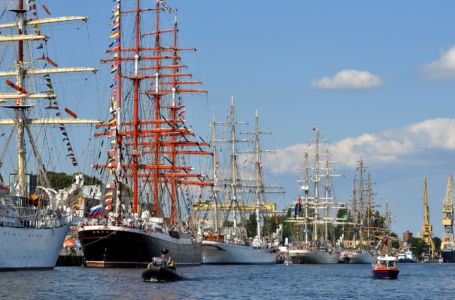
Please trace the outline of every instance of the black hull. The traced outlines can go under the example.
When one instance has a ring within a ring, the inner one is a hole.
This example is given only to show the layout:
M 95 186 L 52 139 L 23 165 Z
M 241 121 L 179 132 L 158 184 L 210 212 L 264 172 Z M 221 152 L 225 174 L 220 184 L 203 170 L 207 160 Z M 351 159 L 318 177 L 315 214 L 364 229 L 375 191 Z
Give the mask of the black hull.
M 442 254 L 443 262 L 446 263 L 455 263 L 455 249 L 453 250 L 442 250 Z
M 160 266 L 151 266 L 151 267 L 145 270 L 142 274 L 142 279 L 145 281 L 179 281 L 183 279 L 183 277 L 174 270 L 171 269 L 166 267 Z
M 83 256 L 81 255 L 59 255 L 56 265 L 57 266 L 82 266 L 83 264 Z
M 87 226 L 79 229 L 78 235 L 84 255 L 85 265 L 89 267 L 145 267 L 151 262 L 153 257 L 161 257 L 161 249 L 168 249 L 176 265 L 201 265 L 201 243 L 187 243 L 191 240 L 189 235 L 180 233 L 183 237 L 176 237 L 177 233 L 172 236 L 161 233 L 146 232 L 138 229 L 131 229 L 127 227 L 113 226 L 104 227 L 100 226 Z

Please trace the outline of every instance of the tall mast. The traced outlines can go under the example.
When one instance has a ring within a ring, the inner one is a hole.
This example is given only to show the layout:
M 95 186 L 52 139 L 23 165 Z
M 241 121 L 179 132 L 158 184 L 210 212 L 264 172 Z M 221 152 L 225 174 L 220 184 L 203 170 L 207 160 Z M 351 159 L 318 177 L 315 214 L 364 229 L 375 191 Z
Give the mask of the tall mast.
M 357 182 L 356 176 L 354 176 L 353 185 L 353 192 L 351 202 L 352 206 L 353 222 L 353 246 L 355 249 L 356 245 L 356 238 L 357 228 L 356 230 L 357 224 L 358 215 L 357 210 L 357 193 L 356 180 Z
M 254 135 L 254 143 L 255 151 L 242 151 L 248 153 L 255 153 L 255 180 L 256 182 L 254 187 L 255 189 L 255 193 L 256 207 L 255 211 L 256 215 L 256 236 L 260 241 L 261 237 L 260 216 L 261 207 L 264 203 L 261 200 L 261 194 L 268 193 L 284 193 L 281 186 L 265 186 L 262 179 L 262 163 L 260 153 L 267 152 L 271 152 L 269 151 L 260 149 L 259 136 L 263 134 L 271 134 L 271 132 L 259 131 L 258 111 L 256 109 L 255 122 L 255 132 L 240 132 L 243 134 L 249 134 Z
M 324 240 L 328 242 L 328 220 L 329 208 L 328 204 L 330 187 L 329 182 L 329 157 L 328 148 L 326 154 L 325 175 L 325 201 L 324 210 Z
M 217 153 L 216 140 L 216 134 L 215 117 L 215 113 L 213 110 L 212 115 L 212 133 L 213 139 L 212 137 L 213 157 L 213 184 L 214 184 L 212 188 L 215 205 L 215 219 L 214 217 L 215 225 L 215 232 L 219 234 L 218 205 L 218 191 L 214 189 L 217 185 L 218 181 Z
M 369 250 L 371 243 L 371 215 L 373 206 L 372 197 L 374 194 L 371 185 L 372 185 L 370 176 L 370 172 L 368 170 L 368 177 L 367 196 L 367 210 L 366 214 L 367 228 L 367 246 Z
M 255 139 L 256 161 L 255 165 L 256 171 L 256 190 L 255 194 L 256 198 L 256 221 L 257 225 L 256 232 L 258 239 L 261 239 L 261 235 L 260 218 L 259 213 L 260 215 L 260 189 L 261 191 L 260 182 L 261 184 L 260 172 L 261 164 L 259 154 L 259 134 L 258 117 L 258 113 L 256 109 L 255 130 Z
M 309 173 L 309 156 L 308 152 L 305 152 L 304 158 L 305 184 L 304 188 L 305 196 L 305 221 L 304 225 L 305 229 L 305 244 L 308 244 L 308 203 L 309 199 L 308 196 L 310 180 Z
M 314 172 L 315 170 L 315 176 L 313 180 L 314 186 L 314 197 L 313 201 L 314 201 L 316 205 L 320 202 L 319 195 L 319 182 L 320 184 L 319 173 L 320 169 L 319 165 L 320 161 L 319 154 L 319 130 L 317 127 L 316 131 L 315 148 L 315 167 Z M 318 227 L 317 225 L 319 217 L 319 213 L 317 207 L 314 211 L 314 215 L 313 236 L 313 240 L 316 241 L 318 240 Z
M 213 184 L 206 182 L 201 174 L 190 173 L 191 167 L 181 165 L 179 158 L 185 155 L 211 155 L 211 152 L 203 151 L 202 147 L 211 146 L 207 143 L 193 141 L 188 138 L 196 135 L 184 125 L 184 107 L 181 103 L 179 95 L 183 93 L 208 93 L 204 90 L 183 88 L 187 85 L 203 83 L 199 81 L 185 81 L 180 78 L 192 77 L 192 74 L 180 72 L 185 66 L 180 63 L 180 53 L 195 48 L 178 48 L 177 43 L 178 24 L 175 10 L 169 7 L 165 1 L 157 0 L 154 8 L 142 8 L 140 0 L 135 0 L 135 7 L 129 10 L 121 8 L 119 3 L 118 8 L 118 38 L 115 49 L 106 51 L 111 54 L 118 53 L 112 58 L 101 61 L 114 63 L 111 67 L 118 66 L 117 72 L 116 91 L 119 101 L 118 110 L 122 112 L 122 120 L 117 118 L 118 129 L 116 133 L 118 154 L 116 158 L 116 180 L 132 178 L 133 210 L 135 214 L 139 212 L 139 203 L 146 192 L 146 182 L 152 191 L 153 211 L 154 216 L 164 213 L 159 206 L 166 191 L 169 199 L 169 213 L 171 225 L 175 225 L 175 204 L 177 200 L 178 186 L 185 185 L 211 186 Z M 122 35 L 121 16 L 130 15 L 134 20 L 135 35 L 133 48 L 123 48 L 120 43 Z M 129 79 L 133 88 L 132 107 L 125 107 L 124 103 L 120 104 L 121 78 Z M 150 13 L 155 14 L 154 19 L 155 25 L 152 32 L 141 33 L 141 21 Z M 172 29 L 163 29 L 161 25 L 163 11 L 175 16 Z M 164 34 L 172 34 L 170 45 L 165 46 L 161 39 Z M 127 122 L 125 112 L 129 108 L 132 112 L 132 118 Z M 153 36 L 153 46 L 147 46 L 147 36 Z M 141 89 L 147 84 L 151 85 L 152 89 Z M 110 165 L 96 165 L 95 167 L 113 167 Z M 184 150 L 189 147 L 198 148 L 194 150 Z M 127 69 L 132 70 L 130 74 L 125 74 Z M 109 126 L 103 123 L 100 127 Z M 187 180 L 192 177 L 197 180 Z
M 359 228 L 359 237 L 360 249 L 364 248 L 363 247 L 363 239 L 364 211 L 364 168 L 363 161 L 360 161 L 360 172 L 359 193 L 359 197 L 360 195 L 359 202 L 359 223 L 360 221 Z
M 449 174 L 448 182 L 447 186 L 446 195 L 444 199 L 443 208 L 443 224 L 444 228 L 443 235 L 443 239 L 441 245 L 441 249 L 444 249 L 446 245 L 454 245 L 455 243 L 453 229 L 453 218 L 454 210 L 453 187 L 453 181 L 452 174 Z
M 38 34 L 31 35 L 27 34 L 27 26 L 59 22 L 73 21 L 78 20 L 86 21 L 88 17 L 70 17 L 39 19 L 30 20 L 26 18 L 27 11 L 24 7 L 23 0 L 18 0 L 18 8 L 10 11 L 16 13 L 16 21 L 11 23 L 1 24 L 0 28 L 17 28 L 18 35 L 4 35 L 0 36 L 0 42 L 13 42 L 17 41 L 18 56 L 15 65 L 15 70 L 0 72 L 0 77 L 6 77 L 15 76 L 17 80 L 15 84 L 6 79 L 6 83 L 17 91 L 14 93 L 0 93 L 0 102 L 5 102 L 9 99 L 15 99 L 14 105 L 5 105 L 4 108 L 14 109 L 16 112 L 15 119 L 6 119 L 0 120 L 0 125 L 15 125 L 16 129 L 17 162 L 18 174 L 18 196 L 26 196 L 26 159 L 25 132 L 26 128 L 31 141 L 32 138 L 28 129 L 28 125 L 75 124 L 85 124 L 100 123 L 96 120 L 70 119 L 61 118 L 49 119 L 33 119 L 27 117 L 26 110 L 34 106 L 25 102 L 25 99 L 53 99 L 57 96 L 53 93 L 39 93 L 27 92 L 33 87 L 27 87 L 25 83 L 27 77 L 37 75 L 51 74 L 73 72 L 84 72 L 89 71 L 96 72 L 97 68 L 54 68 L 36 69 L 27 67 L 24 61 L 24 41 L 43 40 L 47 40 L 50 36 Z M 38 161 L 42 161 L 38 156 L 37 149 L 33 147 Z
M 18 159 L 17 157 L 18 167 L 18 181 L 20 189 L 20 196 L 26 196 L 26 165 L 25 158 L 26 154 L 24 134 L 25 122 L 24 108 L 21 107 L 16 110 L 16 115 L 17 123 L 16 127 L 17 133 L 16 139 L 17 141 Z M 23 40 L 18 40 L 18 60 L 16 63 L 16 69 L 17 73 L 16 78 L 16 83 L 19 88 L 24 88 L 24 76 L 22 75 L 23 63 Z M 19 3 L 17 12 L 18 24 L 18 35 L 23 35 L 24 22 L 25 16 L 25 12 L 23 9 L 23 0 L 18 0 Z M 20 107 L 23 103 L 23 99 L 16 99 L 16 105 Z
M 331 189 L 330 178 L 342 175 L 332 174 L 333 169 L 330 165 L 330 153 L 327 149 L 324 153 L 320 153 L 320 143 L 328 140 L 321 138 L 319 131 L 316 127 L 312 129 L 316 138 L 309 139 L 312 150 L 310 154 L 308 150 L 304 154 L 304 167 L 300 169 L 304 171 L 304 178 L 297 181 L 305 184 L 299 188 L 305 192 L 305 217 L 303 218 L 296 215 L 294 219 L 288 219 L 284 222 L 290 223 L 303 224 L 305 228 L 305 243 L 308 243 L 308 224 L 312 224 L 312 242 L 318 242 L 319 236 L 324 243 L 328 242 L 329 221 L 333 224 L 336 220 L 330 214 L 330 209 L 344 207 L 342 203 L 334 202 L 335 198 Z M 324 185 L 325 195 L 320 195 L 320 184 L 322 178 L 325 178 Z M 312 167 L 309 166 L 309 155 L 314 156 L 314 163 Z M 313 183 L 312 197 L 308 195 L 310 188 L 310 182 Z M 309 216 L 309 208 L 313 212 L 313 216 Z M 324 161 L 320 161 L 323 156 L 327 157 Z M 322 228 L 320 236 L 319 231 L 319 227 Z M 311 169 L 311 176 L 308 174 Z M 324 226 L 317 226 L 320 224 Z M 299 202 L 301 197 L 299 196 Z
M 235 203 L 233 209 L 233 225 L 235 229 L 237 227 L 237 223 L 236 208 L 237 208 L 239 203 L 238 201 L 236 188 L 237 184 L 237 180 L 236 175 L 237 177 L 236 169 L 237 161 L 236 163 L 237 157 L 236 143 L 235 136 L 235 124 L 234 103 L 234 99 L 232 96 L 231 103 L 231 142 L 232 140 L 231 149 L 231 162 L 232 174 L 231 193 L 232 201 Z

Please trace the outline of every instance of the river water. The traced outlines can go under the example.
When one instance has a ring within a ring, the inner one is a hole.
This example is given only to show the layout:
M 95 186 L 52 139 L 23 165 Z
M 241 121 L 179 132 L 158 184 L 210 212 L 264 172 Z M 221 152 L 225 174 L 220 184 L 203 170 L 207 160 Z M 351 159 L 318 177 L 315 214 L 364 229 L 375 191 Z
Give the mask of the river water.
M 51 271 L 26 271 L 0 273 L 0 299 L 156 299 L 324 299 L 455 299 L 455 264 L 400 264 L 399 280 L 375 280 L 371 278 L 371 265 L 349 265 L 339 264 L 337 265 L 308 265 L 238 266 L 205 266 L 178 268 L 188 280 L 170 283 L 141 282 L 142 269 L 97 269 L 78 267 L 57 267 Z

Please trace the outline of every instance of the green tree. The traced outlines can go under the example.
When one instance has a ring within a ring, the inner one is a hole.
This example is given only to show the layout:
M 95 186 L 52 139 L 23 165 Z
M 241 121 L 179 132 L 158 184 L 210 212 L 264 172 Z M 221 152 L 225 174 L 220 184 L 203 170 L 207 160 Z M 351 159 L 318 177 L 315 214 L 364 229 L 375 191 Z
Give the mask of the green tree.
M 75 176 L 71 175 L 61 172 L 47 172 L 47 175 L 50 182 L 50 187 L 56 190 L 63 189 L 69 187 L 73 183 L 74 177 Z M 84 184 L 86 185 L 90 185 L 101 184 L 101 182 L 98 178 L 89 176 L 84 174 L 83 173 L 84 179 Z M 44 180 L 40 177 L 39 181 L 42 186 L 44 181 Z
M 84 185 L 98 185 L 102 184 L 102 183 L 98 178 L 86 175 L 87 174 L 83 174 L 84 180 Z
M 291 218 L 292 214 L 292 210 L 290 209 L 289 208 L 285 217 L 279 217 L 278 220 L 279 224 L 283 224 L 282 240 L 284 243 L 284 239 L 287 237 L 291 237 L 291 228 L 292 224 L 287 222 L 283 222 L 287 219 Z
M 384 228 L 385 222 L 385 217 L 380 215 L 379 211 L 376 211 L 374 215 L 373 226 L 374 227 L 378 228 L 379 230 Z
M 56 190 L 62 189 L 68 187 L 72 184 L 73 180 L 73 176 L 71 176 L 65 173 L 61 172 L 47 172 L 47 176 L 50 182 L 51 188 L 55 189 Z
M 347 222 L 349 219 L 349 214 L 346 208 L 340 208 L 337 212 L 337 218 L 346 219 L 343 221 Z M 336 241 L 340 238 L 343 233 L 343 232 L 345 229 L 345 225 L 336 225 L 335 228 L 334 232 L 335 234 L 335 241 Z
M 390 233 L 391 240 L 391 244 L 392 242 L 391 246 L 396 249 L 399 249 L 400 245 L 399 244 L 399 239 L 397 234 L 393 232 Z
M 426 246 L 423 240 L 420 238 L 413 237 L 413 238 L 408 239 L 407 243 L 411 246 L 411 250 L 413 253 L 415 257 L 420 258 Z
M 248 219 L 246 223 L 246 228 L 248 237 L 252 237 L 256 236 L 256 230 L 257 226 L 256 213 L 251 213 L 253 214 L 250 214 Z
M 441 243 L 441 239 L 438 237 L 433 237 L 433 242 L 435 246 L 435 251 L 440 251 Z

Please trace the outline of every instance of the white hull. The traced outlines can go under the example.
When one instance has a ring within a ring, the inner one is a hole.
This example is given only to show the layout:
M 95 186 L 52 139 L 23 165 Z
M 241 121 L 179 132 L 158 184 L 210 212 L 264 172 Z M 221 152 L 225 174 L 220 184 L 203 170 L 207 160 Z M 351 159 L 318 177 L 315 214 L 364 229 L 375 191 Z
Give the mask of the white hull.
M 294 264 L 334 264 L 338 263 L 339 254 L 335 253 L 331 253 L 326 251 L 314 250 L 314 251 L 307 249 L 299 249 L 295 250 L 290 250 L 289 252 L 291 259 Z
M 26 228 L 4 227 L 0 227 L 0 271 L 30 269 L 52 269 L 55 265 L 60 251 L 69 228 L 69 224 L 61 227 L 46 229 Z
M 256 249 L 251 246 L 212 241 L 202 241 L 202 263 L 205 264 L 276 264 L 277 257 L 277 253 L 271 252 L 271 249 Z
M 359 253 L 355 252 L 353 253 L 349 253 L 348 255 L 350 264 L 371 264 L 374 260 L 375 257 L 372 254 L 368 253 Z

